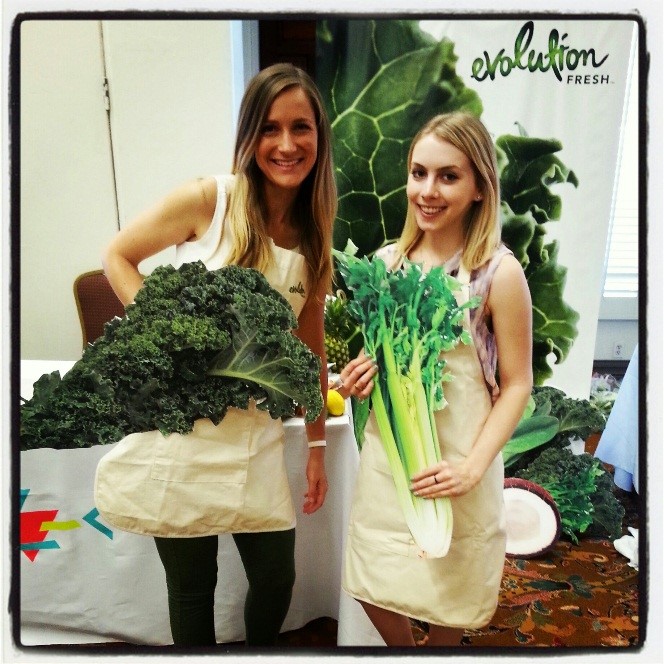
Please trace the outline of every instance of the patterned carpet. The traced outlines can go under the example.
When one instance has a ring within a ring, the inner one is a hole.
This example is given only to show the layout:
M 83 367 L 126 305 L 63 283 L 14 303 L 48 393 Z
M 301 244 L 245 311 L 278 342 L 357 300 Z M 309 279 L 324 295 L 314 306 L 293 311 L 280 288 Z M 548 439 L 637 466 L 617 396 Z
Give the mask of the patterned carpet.
M 466 630 L 461 646 L 489 648 L 554 647 L 586 648 L 633 647 L 640 643 L 638 573 L 607 539 L 583 538 L 578 545 L 562 540 L 544 556 L 530 560 L 507 558 L 505 564 L 498 609 L 490 625 L 482 630 Z M 285 647 L 330 648 L 336 644 L 336 620 L 322 618 L 301 629 L 283 634 L 279 644 Z M 624 526 L 638 527 L 638 495 L 618 492 L 626 511 Z M 426 624 L 412 622 L 413 632 L 417 641 L 423 644 L 426 640 Z
M 611 541 L 606 539 L 583 538 L 578 545 L 562 540 L 544 556 L 532 560 L 506 559 L 498 609 L 490 625 L 486 629 L 466 631 L 462 645 L 481 646 L 601 647 L 628 647 L 640 644 L 638 571 L 629 566 L 628 559 L 616 551 Z M 638 495 L 617 490 L 617 494 L 626 510 L 623 526 L 626 535 L 628 526 L 638 528 Z
M 629 566 L 627 559 L 616 551 L 611 541 L 605 539 L 585 538 L 577 545 L 562 539 L 550 552 L 536 559 L 506 559 L 498 608 L 490 626 L 480 630 L 466 630 L 460 647 L 503 650 L 525 648 L 574 648 L 588 649 L 633 648 L 641 643 L 639 612 L 638 572 Z M 278 646 L 281 654 L 294 647 L 331 652 L 337 648 L 337 621 L 331 618 L 318 618 L 300 629 L 280 634 Z M 625 508 L 624 533 L 628 526 L 638 527 L 638 496 L 619 491 L 618 495 Z M 413 635 L 422 646 L 426 640 L 427 624 L 412 622 Z M 245 647 L 240 643 L 218 644 L 219 652 L 237 653 Z M 158 649 L 163 652 L 173 649 L 167 646 Z M 123 644 L 111 644 L 119 651 Z
M 534 560 L 508 559 L 505 564 L 499 606 L 491 624 L 482 630 L 466 630 L 461 646 L 498 648 L 541 647 L 631 647 L 639 644 L 638 572 L 627 565 L 627 559 L 617 553 L 609 539 L 583 539 L 579 545 L 561 541 L 545 556 Z M 279 645 L 285 647 L 329 648 L 336 645 L 336 620 L 321 618 L 298 630 L 282 634 Z M 413 622 L 413 632 L 417 641 L 423 644 L 426 639 L 426 625 Z
M 638 644 L 639 630 L 638 572 L 627 565 L 628 560 L 616 552 L 611 542 L 604 539 L 583 539 L 580 546 L 560 541 L 549 554 L 535 560 L 512 559 L 507 561 L 504 570 L 499 607 L 490 625 L 485 629 L 467 631 L 461 644 L 475 646 L 558 646 L 577 647 L 600 646 L 630 646 Z

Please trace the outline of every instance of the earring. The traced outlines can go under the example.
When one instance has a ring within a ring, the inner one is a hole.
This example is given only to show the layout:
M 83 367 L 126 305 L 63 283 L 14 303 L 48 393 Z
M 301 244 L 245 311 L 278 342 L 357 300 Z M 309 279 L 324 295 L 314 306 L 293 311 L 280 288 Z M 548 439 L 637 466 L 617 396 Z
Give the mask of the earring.
M 481 195 L 477 195 L 479 196 L 476 196 L 475 200 L 477 201 L 481 201 L 482 200 L 482 196 Z

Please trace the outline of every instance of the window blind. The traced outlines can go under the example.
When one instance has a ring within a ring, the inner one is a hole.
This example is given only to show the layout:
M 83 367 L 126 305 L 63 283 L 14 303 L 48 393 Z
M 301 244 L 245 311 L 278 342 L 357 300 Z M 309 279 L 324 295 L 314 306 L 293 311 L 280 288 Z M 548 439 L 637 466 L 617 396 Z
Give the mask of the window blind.
M 638 85 L 638 70 L 635 65 L 632 73 L 625 119 L 624 134 L 617 183 L 617 188 L 609 239 L 609 245 L 606 261 L 606 273 L 603 294 L 604 298 L 632 298 L 638 295 L 639 254 L 638 249 L 639 222 L 638 213 L 639 160 L 638 155 L 638 108 L 639 104 Z
M 613 221 L 605 282 L 603 295 L 610 298 L 621 297 L 636 297 L 638 293 L 638 208 L 624 207 L 616 209 Z

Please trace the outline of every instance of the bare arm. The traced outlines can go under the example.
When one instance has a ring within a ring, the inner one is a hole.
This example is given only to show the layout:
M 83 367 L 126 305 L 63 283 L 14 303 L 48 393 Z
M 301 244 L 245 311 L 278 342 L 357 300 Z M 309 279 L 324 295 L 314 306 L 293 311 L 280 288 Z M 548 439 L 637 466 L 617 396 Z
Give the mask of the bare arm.
M 200 238 L 208 228 L 214 213 L 216 202 L 216 182 L 213 177 L 189 182 L 180 186 L 154 205 L 140 214 L 116 235 L 103 254 L 102 262 L 105 273 L 113 289 L 124 305 L 131 303 L 142 284 L 142 277 L 139 271 L 140 262 L 166 248 L 190 240 Z
M 298 319 L 299 327 L 294 333 L 315 353 L 321 358 L 321 366 L 320 379 L 323 402 L 325 404 L 327 393 L 327 372 L 324 339 L 324 295 L 319 297 L 309 297 Z M 303 512 L 308 513 L 313 513 L 321 507 L 324 501 L 328 486 L 324 466 L 324 459 L 325 447 L 310 447 L 306 472 L 308 485 Z M 306 425 L 307 437 L 308 441 L 325 440 L 325 429 L 326 409 L 324 404 L 322 412 L 315 421 Z
M 474 487 L 479 481 L 512 434 L 523 413 L 532 388 L 532 305 L 527 283 L 521 267 L 513 256 L 505 256 L 495 272 L 487 303 L 491 314 L 494 332 L 496 338 L 500 379 L 500 393 L 468 457 L 456 467 L 444 461 L 415 476 L 412 489 L 419 495 L 431 497 L 462 495 Z M 435 473 L 437 482 L 432 481 Z

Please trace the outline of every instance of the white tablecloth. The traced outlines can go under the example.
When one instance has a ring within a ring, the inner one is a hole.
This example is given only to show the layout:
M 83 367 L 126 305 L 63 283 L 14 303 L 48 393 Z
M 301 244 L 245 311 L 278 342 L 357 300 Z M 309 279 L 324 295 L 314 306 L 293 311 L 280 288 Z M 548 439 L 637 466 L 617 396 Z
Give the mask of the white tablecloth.
M 94 472 L 99 459 L 110 450 L 110 445 L 76 450 L 33 450 L 20 452 L 21 504 L 21 640 L 24 645 L 118 641 L 155 645 L 172 643 L 169 626 L 165 578 L 153 539 L 112 529 L 97 516 L 93 501 Z M 358 459 L 348 404 L 347 414 L 327 421 L 326 467 L 330 488 L 324 506 L 312 516 L 300 513 L 305 491 L 306 441 L 302 419 L 286 421 L 286 459 L 293 500 L 299 514 L 296 535 L 296 585 L 283 631 L 295 629 L 320 616 L 339 619 L 339 645 L 382 645 L 382 641 L 358 604 L 340 591 L 342 552 Z M 216 635 L 219 643 L 244 640 L 242 609 L 247 586 L 239 556 L 230 535 L 222 535 L 219 544 L 219 574 L 215 604 Z M 58 370 L 64 375 L 73 362 L 21 361 L 21 397 L 30 398 L 33 384 L 42 374 Z

